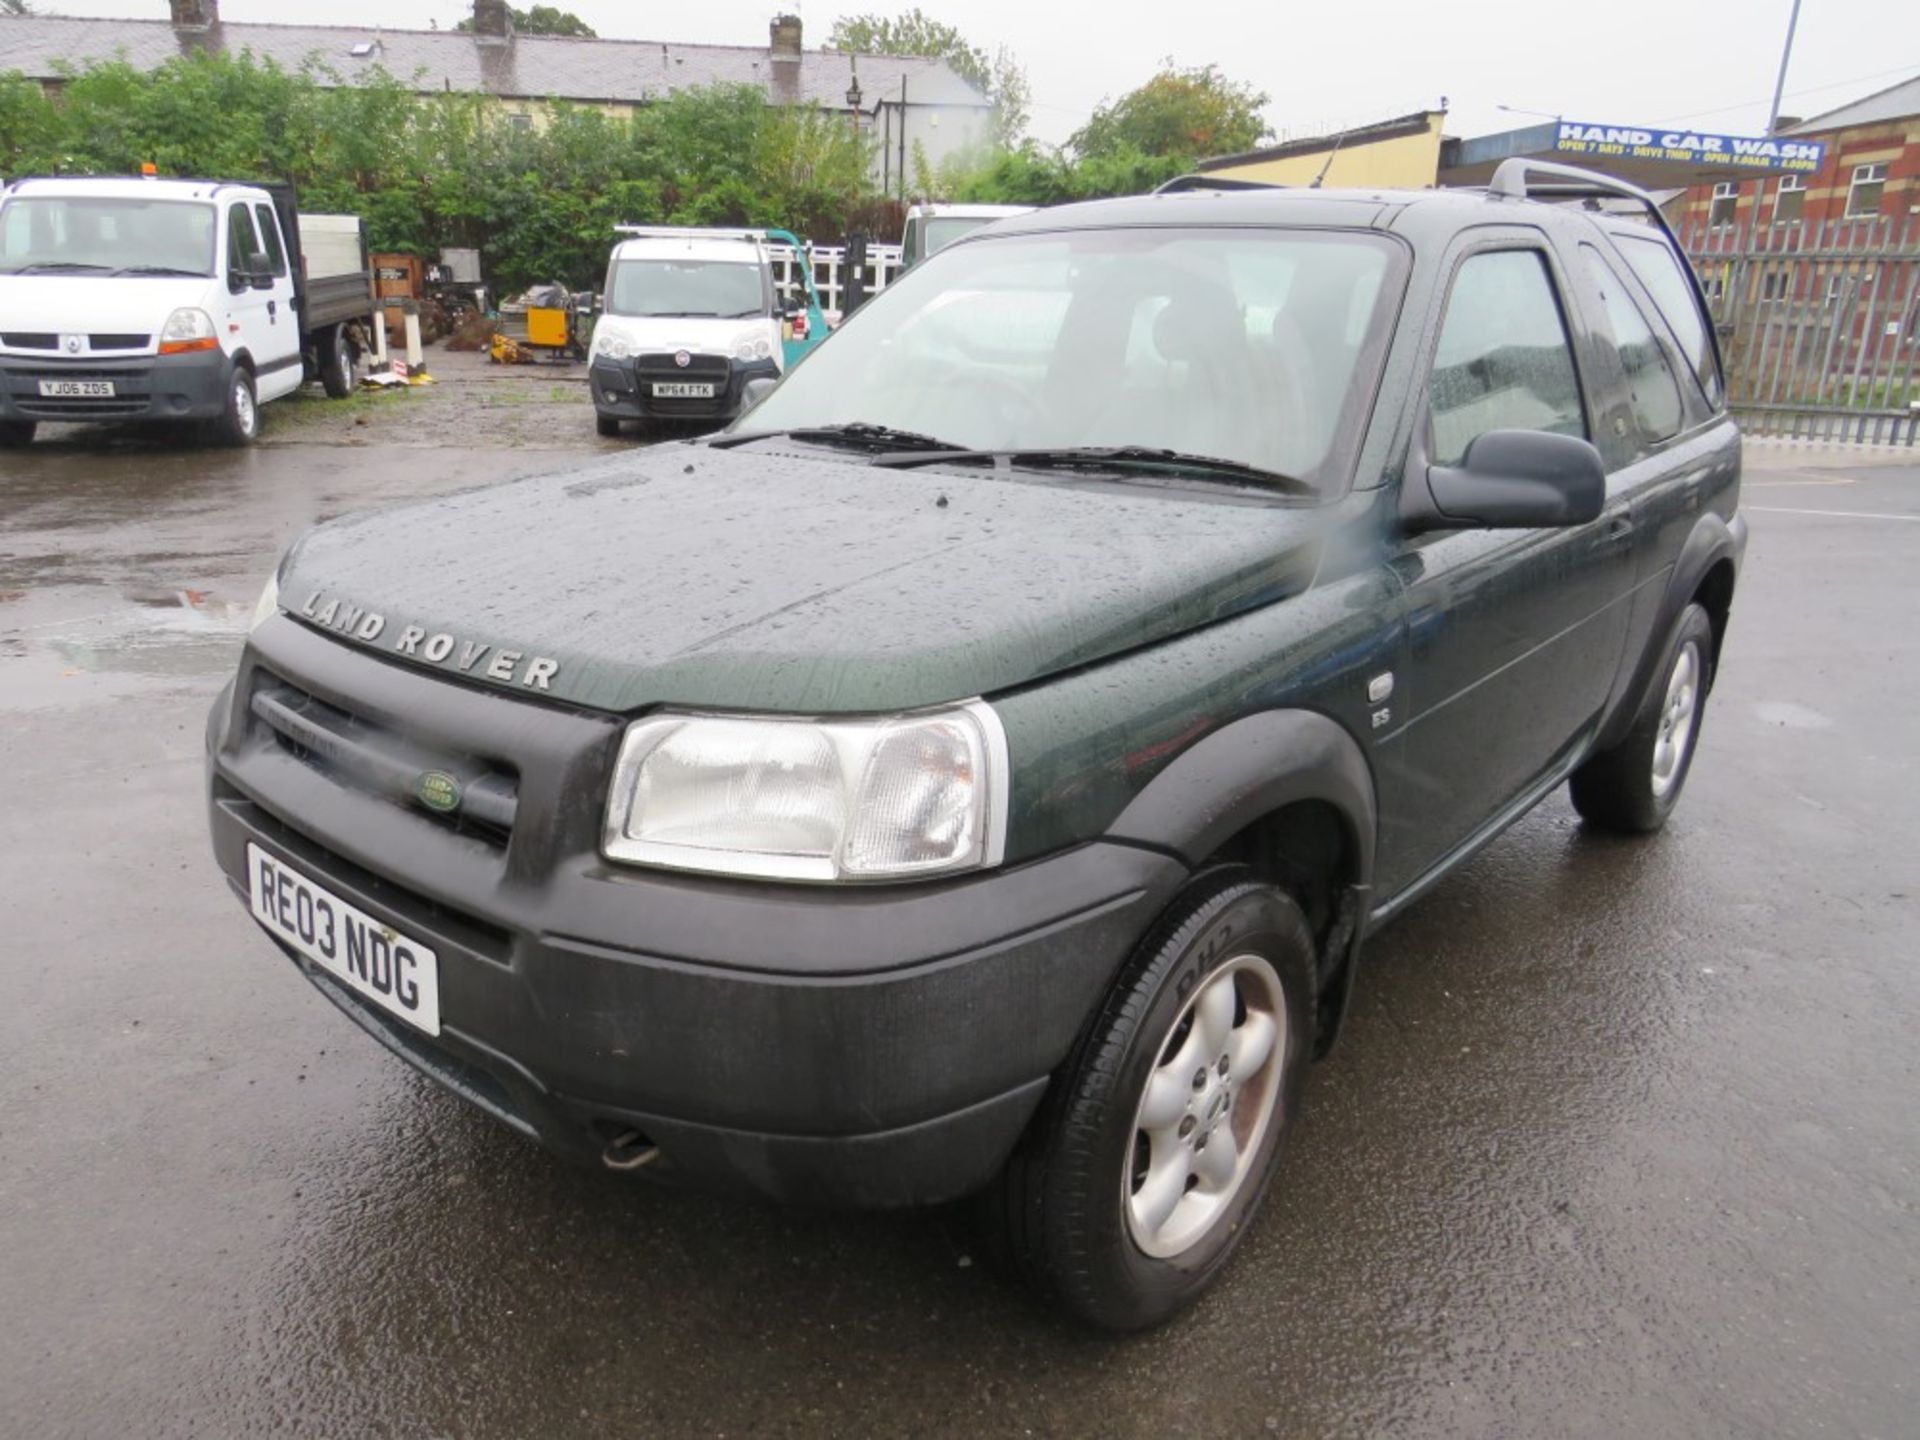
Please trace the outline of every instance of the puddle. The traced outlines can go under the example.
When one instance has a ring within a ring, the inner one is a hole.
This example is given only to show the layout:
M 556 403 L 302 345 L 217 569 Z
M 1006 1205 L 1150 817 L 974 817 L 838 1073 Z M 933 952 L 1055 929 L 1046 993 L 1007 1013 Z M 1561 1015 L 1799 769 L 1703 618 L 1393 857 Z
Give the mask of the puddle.
M 106 600 L 93 591 L 13 592 L 26 602 L 25 612 L 7 618 L 27 621 L 0 635 L 0 663 L 5 664 L 5 708 L 34 708 L 98 696 L 98 686 L 74 686 L 80 678 L 113 678 L 124 681 L 201 679 L 220 676 L 235 666 L 251 617 L 253 601 L 228 598 L 210 588 L 135 590 Z M 34 618 L 49 607 L 53 613 L 46 619 Z

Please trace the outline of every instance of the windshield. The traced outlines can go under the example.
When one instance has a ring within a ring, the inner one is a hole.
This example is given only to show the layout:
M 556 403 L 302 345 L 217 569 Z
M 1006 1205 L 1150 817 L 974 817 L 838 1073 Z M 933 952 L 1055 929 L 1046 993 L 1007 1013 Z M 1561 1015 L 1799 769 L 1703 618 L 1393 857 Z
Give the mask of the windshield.
M 889 285 L 737 425 L 741 433 L 863 423 L 935 437 L 956 446 L 995 451 L 1138 446 L 1229 460 L 1303 479 L 1325 494 L 1342 489 L 1372 396 L 1404 264 L 1400 248 L 1380 235 L 1336 231 L 1140 228 L 984 238 L 941 254 Z
M 625 259 L 614 262 L 606 303 L 607 313 L 624 316 L 742 318 L 767 314 L 767 303 L 759 264 L 685 259 Z
M 0 273 L 14 273 L 35 267 L 113 272 L 132 267 L 152 267 L 210 276 L 213 272 L 216 209 L 209 204 L 187 201 L 71 196 L 25 196 L 9 199 L 0 210 Z

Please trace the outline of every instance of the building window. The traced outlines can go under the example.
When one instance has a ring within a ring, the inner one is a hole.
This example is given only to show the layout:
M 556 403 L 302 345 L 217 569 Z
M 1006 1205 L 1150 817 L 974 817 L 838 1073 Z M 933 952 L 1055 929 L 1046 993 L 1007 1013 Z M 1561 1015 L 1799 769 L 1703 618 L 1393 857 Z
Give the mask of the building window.
M 1778 181 L 1773 216 L 1773 224 L 1795 224 L 1801 221 L 1806 188 L 1805 178 L 1800 175 L 1784 175 Z
M 1788 299 L 1790 275 L 1785 271 L 1771 271 L 1763 274 L 1761 300 L 1767 302 L 1779 301 Z
M 1853 170 L 1845 214 L 1848 219 L 1877 217 L 1880 213 L 1888 168 L 1886 162 L 1855 166 Z
M 531 130 L 533 123 L 533 118 L 529 112 L 521 111 L 515 111 L 508 114 L 507 118 L 510 126 L 518 130 Z
M 1738 198 L 1738 182 L 1721 182 L 1714 185 L 1708 219 L 1709 226 L 1717 228 L 1732 225 L 1735 221 Z

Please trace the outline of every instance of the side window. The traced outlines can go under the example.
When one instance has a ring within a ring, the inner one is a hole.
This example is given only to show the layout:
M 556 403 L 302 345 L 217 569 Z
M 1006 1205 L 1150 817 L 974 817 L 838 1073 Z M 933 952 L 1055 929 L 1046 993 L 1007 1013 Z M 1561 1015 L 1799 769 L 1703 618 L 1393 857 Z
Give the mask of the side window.
M 273 274 L 277 277 L 284 277 L 288 274 L 287 259 L 273 206 L 265 204 L 256 204 L 255 209 L 260 237 L 264 242 L 264 250 L 270 262 Z
M 233 273 L 244 272 L 250 256 L 262 250 L 249 209 L 244 203 L 235 203 L 230 207 L 228 257 L 229 270 Z
M 1655 443 L 1669 438 L 1679 431 L 1683 417 L 1683 404 L 1679 387 L 1655 334 L 1621 280 L 1594 246 L 1583 243 L 1579 248 L 1595 288 L 1599 291 L 1629 390 L 1633 413 L 1644 438 Z
M 1668 243 L 1652 236 L 1617 235 L 1617 245 L 1665 318 L 1707 396 L 1716 409 L 1724 404 L 1724 386 L 1716 363 L 1708 325 L 1682 266 L 1683 262 Z
M 1560 306 L 1543 256 L 1533 249 L 1482 253 L 1467 259 L 1456 273 L 1435 354 L 1429 388 L 1434 460 L 1442 465 L 1459 465 L 1471 441 L 1484 432 L 1501 429 L 1540 430 L 1588 438 L 1575 366 Z

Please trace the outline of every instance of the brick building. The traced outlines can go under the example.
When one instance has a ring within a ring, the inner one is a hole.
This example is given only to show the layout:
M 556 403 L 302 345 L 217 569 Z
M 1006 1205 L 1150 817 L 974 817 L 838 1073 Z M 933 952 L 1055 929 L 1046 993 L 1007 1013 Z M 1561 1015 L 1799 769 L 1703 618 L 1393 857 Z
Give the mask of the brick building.
M 1779 174 L 1693 185 L 1687 192 L 1679 218 L 1683 230 L 1749 230 L 1755 226 L 1802 224 L 1813 228 L 1835 220 L 1860 222 L 1883 218 L 1901 227 L 1910 215 L 1920 215 L 1920 74 L 1822 115 L 1781 126 L 1780 137 L 1823 142 L 1827 152 L 1819 170 L 1812 174 Z

